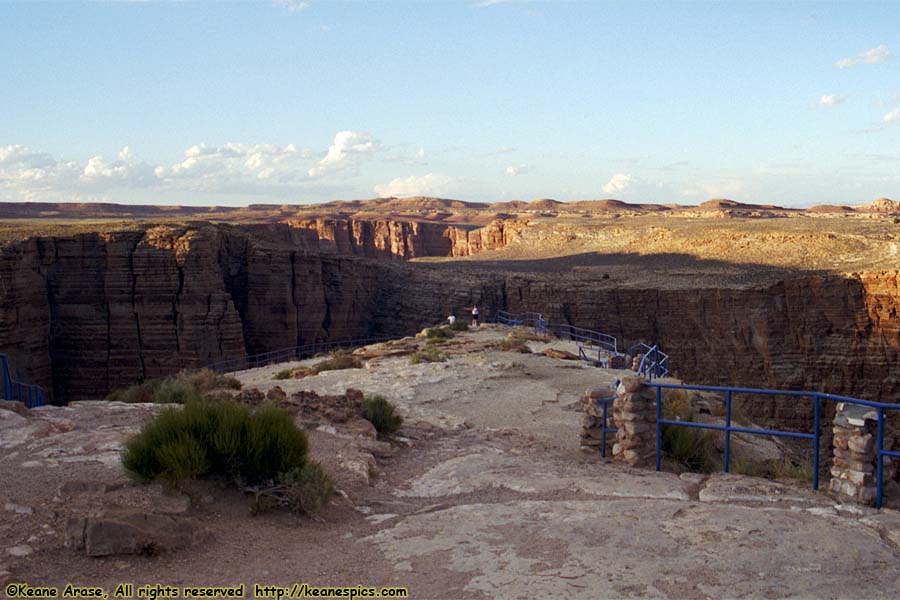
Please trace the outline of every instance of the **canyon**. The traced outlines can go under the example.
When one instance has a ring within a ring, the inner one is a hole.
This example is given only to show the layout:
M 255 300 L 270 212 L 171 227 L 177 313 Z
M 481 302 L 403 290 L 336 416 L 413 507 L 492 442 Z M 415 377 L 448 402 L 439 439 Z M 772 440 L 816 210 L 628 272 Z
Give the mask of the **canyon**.
M 394 214 L 332 213 L 238 223 L 195 220 L 57 224 L 45 232 L 38 220 L 4 225 L 19 232 L 6 238 L 0 251 L 0 351 L 8 354 L 16 376 L 51 389 L 54 403 L 101 398 L 112 389 L 221 360 L 314 342 L 412 333 L 476 303 L 487 316 L 499 310 L 540 311 L 551 320 L 615 334 L 625 347 L 639 341 L 658 342 L 670 355 L 676 376 L 691 382 L 819 390 L 885 401 L 900 400 L 900 272 L 895 268 L 899 227 L 878 213 L 862 213 L 854 219 L 808 216 L 800 218 L 665 218 L 646 210 L 635 216 L 541 215 L 539 210 L 496 218 L 496 204 L 490 211 L 471 207 L 458 218 L 409 218 Z M 790 419 L 807 408 L 776 402 L 767 416 Z M 718 215 L 737 210 L 729 204 Z

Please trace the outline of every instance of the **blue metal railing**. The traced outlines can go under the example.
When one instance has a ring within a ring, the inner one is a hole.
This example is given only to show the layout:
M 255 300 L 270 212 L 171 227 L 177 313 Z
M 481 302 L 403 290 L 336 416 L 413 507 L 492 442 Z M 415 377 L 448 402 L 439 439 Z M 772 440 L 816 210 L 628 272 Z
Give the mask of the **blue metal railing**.
M 658 345 L 650 346 L 642 342 L 631 347 L 627 354 L 633 357 L 641 354 L 641 359 L 637 371 L 641 375 L 650 380 L 660 378 L 668 377 L 670 373 L 668 366 L 669 356 L 660 350 Z
M 512 313 L 500 310 L 493 321 L 502 325 L 533 327 L 537 333 L 551 335 L 560 339 L 572 340 L 578 344 L 579 358 L 600 367 L 609 367 L 611 357 L 618 356 L 634 357 L 640 354 L 641 358 L 636 371 L 649 380 L 670 376 L 669 356 L 660 350 L 658 345 L 650 346 L 642 342 L 632 346 L 626 354 L 620 353 L 618 349 L 618 341 L 615 336 L 597 331 L 564 324 L 551 323 L 542 317 L 541 313 L 532 312 L 520 313 Z
M 381 342 L 389 341 L 398 338 L 387 336 L 372 337 L 339 341 L 314 343 L 282 349 L 215 362 L 204 367 L 217 372 L 225 373 L 266 366 L 274 364 L 313 357 L 317 354 L 343 348 L 353 348 Z
M 30 384 L 14 380 L 10 375 L 8 359 L 6 353 L 0 353 L 0 371 L 2 371 L 2 397 L 6 400 L 18 401 L 24 403 L 28 408 L 32 408 L 45 405 L 47 398 L 44 388 L 36 384 Z
M 662 443 L 662 425 L 700 428 L 725 432 L 724 457 L 724 472 L 730 472 L 730 445 L 732 432 L 813 440 L 813 489 L 818 489 L 819 483 L 821 424 L 820 422 L 822 401 L 840 402 L 876 408 L 878 425 L 877 438 L 876 469 L 877 475 L 876 507 L 881 508 L 883 500 L 884 477 L 883 470 L 883 459 L 887 456 L 900 458 L 900 452 L 884 449 L 884 414 L 886 410 L 900 410 L 900 404 L 878 402 L 820 392 L 797 391 L 662 383 L 648 381 L 647 385 L 656 387 L 656 471 L 661 470 Z M 734 393 L 770 396 L 785 396 L 812 399 L 814 403 L 814 421 L 812 433 L 742 427 L 732 425 L 732 402 Z M 666 419 L 662 418 L 662 389 L 674 389 L 725 392 L 725 425 Z

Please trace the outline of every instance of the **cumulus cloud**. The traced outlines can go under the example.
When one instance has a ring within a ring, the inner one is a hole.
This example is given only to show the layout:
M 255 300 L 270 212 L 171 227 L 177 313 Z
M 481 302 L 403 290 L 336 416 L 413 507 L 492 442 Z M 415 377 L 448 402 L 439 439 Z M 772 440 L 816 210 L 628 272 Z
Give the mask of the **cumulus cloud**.
M 291 13 L 293 13 L 301 11 L 309 6 L 309 2 L 302 0 L 272 0 L 273 6 L 279 7 L 284 9 Z
M 445 176 L 429 173 L 422 176 L 411 176 L 404 178 L 395 178 L 389 183 L 375 186 L 374 191 L 380 197 L 436 196 L 444 195 L 452 179 Z
M 8 200 L 73 199 L 102 199 L 104 193 L 113 190 L 132 190 L 157 187 L 165 191 L 238 193 L 245 194 L 281 194 L 326 184 L 316 184 L 316 178 L 309 176 L 311 166 L 319 166 L 324 170 L 342 168 L 375 143 L 358 137 L 337 135 L 336 142 L 327 153 L 318 153 L 293 145 L 227 143 L 220 146 L 197 144 L 186 149 L 181 160 L 173 163 L 151 164 L 138 158 L 127 145 L 112 159 L 97 155 L 84 160 L 58 160 L 48 153 L 36 151 L 21 145 L 0 146 L 0 198 Z M 324 154 L 325 158 L 316 163 L 316 158 Z
M 885 43 L 860 53 L 852 57 L 842 59 L 835 62 L 834 66 L 839 69 L 845 69 L 864 64 L 873 64 L 885 62 L 891 59 L 892 55 Z
M 900 122 L 900 108 L 897 108 L 889 112 L 884 115 L 883 120 L 886 123 L 895 123 Z
M 602 186 L 602 190 L 606 193 L 611 194 L 621 192 L 625 190 L 632 185 L 636 181 L 633 177 L 627 174 L 618 173 L 614 175 L 607 183 Z
M 521 164 L 517 166 L 515 165 L 506 166 L 505 173 L 508 176 L 517 176 L 528 172 L 531 170 L 531 166 L 526 164 Z
M 836 106 L 846 101 L 849 96 L 836 94 L 825 94 L 811 107 L 816 108 L 826 108 Z
M 309 177 L 317 177 L 329 172 L 338 171 L 357 166 L 362 159 L 380 149 L 380 145 L 367 132 L 341 131 L 336 134 L 333 142 L 329 148 L 326 156 L 308 171 Z

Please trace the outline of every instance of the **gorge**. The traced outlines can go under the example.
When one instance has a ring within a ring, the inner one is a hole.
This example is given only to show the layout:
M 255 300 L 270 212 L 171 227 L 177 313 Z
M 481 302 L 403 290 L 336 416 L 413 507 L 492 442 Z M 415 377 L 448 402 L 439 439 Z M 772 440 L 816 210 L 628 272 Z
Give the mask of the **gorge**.
M 719 269 L 714 261 L 696 261 L 697 271 L 656 284 L 630 275 L 671 259 L 671 253 L 645 254 L 616 270 L 614 263 L 628 254 L 583 255 L 568 262 L 553 259 L 515 260 L 495 251 L 517 247 L 533 235 L 526 220 L 494 220 L 483 227 L 394 219 L 337 218 L 293 219 L 281 223 L 217 224 L 202 221 L 162 225 L 144 224 L 59 235 L 35 235 L 4 244 L 0 256 L 0 352 L 7 352 L 18 376 L 51 389 L 54 403 L 103 397 L 111 389 L 224 359 L 320 341 L 412 333 L 476 302 L 484 312 L 538 310 L 551 320 L 609 332 L 626 345 L 639 341 L 658 342 L 670 354 L 676 376 L 690 382 L 812 389 L 887 401 L 899 399 L 900 270 L 876 269 L 844 273 L 778 269 L 757 280 L 737 282 L 702 276 L 703 269 Z

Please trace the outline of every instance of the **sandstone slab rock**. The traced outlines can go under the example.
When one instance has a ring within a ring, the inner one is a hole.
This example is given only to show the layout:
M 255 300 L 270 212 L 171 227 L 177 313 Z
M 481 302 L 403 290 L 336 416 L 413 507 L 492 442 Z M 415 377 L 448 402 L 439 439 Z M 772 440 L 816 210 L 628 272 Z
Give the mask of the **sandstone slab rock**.
M 150 555 L 177 550 L 191 546 L 201 537 L 201 531 L 189 520 L 168 515 L 141 513 L 125 513 L 90 517 L 73 517 L 68 521 L 66 529 L 66 546 L 75 550 L 83 550 L 87 556 L 97 557 L 119 555 L 145 554 Z

